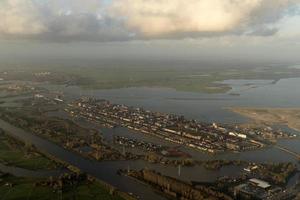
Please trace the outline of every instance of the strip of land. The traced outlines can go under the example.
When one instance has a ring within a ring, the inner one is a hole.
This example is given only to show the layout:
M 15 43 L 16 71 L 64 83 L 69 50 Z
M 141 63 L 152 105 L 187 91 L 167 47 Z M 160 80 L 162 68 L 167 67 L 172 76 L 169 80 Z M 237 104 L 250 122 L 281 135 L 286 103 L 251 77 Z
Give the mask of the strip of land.
M 262 108 L 240 107 L 236 107 L 234 108 L 229 108 L 229 110 L 249 118 L 253 120 L 257 123 L 263 123 L 267 125 L 281 124 L 286 125 L 290 128 L 296 130 L 296 131 L 300 131 L 300 108 Z

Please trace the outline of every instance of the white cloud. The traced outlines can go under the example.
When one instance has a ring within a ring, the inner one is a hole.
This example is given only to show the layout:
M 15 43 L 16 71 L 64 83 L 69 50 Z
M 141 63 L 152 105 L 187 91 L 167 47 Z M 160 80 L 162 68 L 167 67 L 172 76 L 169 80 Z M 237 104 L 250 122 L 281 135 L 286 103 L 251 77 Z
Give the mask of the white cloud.
M 215 36 L 231 34 L 236 35 L 242 34 L 257 35 L 273 35 L 278 29 L 273 25 L 285 15 L 286 9 L 295 4 L 300 2 L 300 0 L 190 0 L 79 0 L 0 0 L 0 38 L 27 39 L 35 39 L 57 41 L 84 40 L 105 41 L 165 38 L 183 38 L 207 36 Z
M 35 0 L 0 0 L 0 38 L 9 39 L 34 39 L 52 41 L 92 40 L 102 41 L 123 40 L 128 40 L 129 34 L 119 21 L 112 18 L 109 15 L 106 11 L 106 7 L 101 0 Z
M 116 0 L 113 5 L 113 10 L 119 15 L 125 16 L 127 25 L 131 28 L 135 29 L 145 35 L 150 37 L 154 37 L 164 35 L 183 33 L 199 33 L 212 32 L 217 33 L 222 32 L 235 31 L 250 28 L 248 26 L 267 23 L 272 23 L 279 18 L 284 10 L 295 3 L 300 2 L 299 0 L 229 0 Z
M 116 11 L 127 17 L 127 22 L 130 27 L 136 28 L 146 35 L 155 35 L 179 31 L 186 32 L 218 31 L 225 31 L 231 29 L 239 23 L 240 19 L 244 16 L 248 16 L 250 11 L 255 8 L 260 0 L 229 1 L 227 0 L 192 0 L 188 1 L 184 0 L 123 0 L 115 2 L 114 6 Z
M 0 34 L 38 34 L 47 30 L 43 23 L 41 23 L 40 19 L 39 11 L 32 1 L 12 0 L 5 0 L 0 2 L 0 20 L 1 18 L 0 27 Z

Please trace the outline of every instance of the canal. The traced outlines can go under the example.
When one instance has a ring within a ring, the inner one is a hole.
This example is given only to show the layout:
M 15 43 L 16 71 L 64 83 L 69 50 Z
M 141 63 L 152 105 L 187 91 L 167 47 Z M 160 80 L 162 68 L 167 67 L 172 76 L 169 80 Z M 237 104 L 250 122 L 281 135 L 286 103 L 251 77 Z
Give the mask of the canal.
M 14 126 L 0 119 L 0 127 L 11 135 L 31 144 L 35 145 L 40 150 L 48 153 L 55 157 L 68 163 L 79 168 L 83 172 L 85 172 L 110 184 L 125 192 L 129 192 L 133 193 L 146 200 L 154 200 L 152 199 L 160 200 L 164 198 L 157 194 L 149 187 L 141 184 L 131 179 L 124 176 L 120 176 L 116 174 L 116 167 L 123 168 L 127 167 L 130 163 L 125 161 L 123 162 L 116 162 L 113 168 L 110 163 L 106 162 L 100 163 L 102 162 L 92 161 L 88 160 L 80 156 L 75 153 L 68 151 L 57 145 L 42 138 L 41 138 Z

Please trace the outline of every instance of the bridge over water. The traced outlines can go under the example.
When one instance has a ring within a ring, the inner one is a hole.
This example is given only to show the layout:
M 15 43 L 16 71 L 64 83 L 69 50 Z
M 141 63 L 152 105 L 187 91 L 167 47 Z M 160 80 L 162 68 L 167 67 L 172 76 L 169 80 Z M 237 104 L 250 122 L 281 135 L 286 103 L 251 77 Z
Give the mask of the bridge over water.
M 293 156 L 297 159 L 300 160 L 300 153 L 298 153 L 287 148 L 279 145 L 275 145 L 274 147 L 289 154 Z

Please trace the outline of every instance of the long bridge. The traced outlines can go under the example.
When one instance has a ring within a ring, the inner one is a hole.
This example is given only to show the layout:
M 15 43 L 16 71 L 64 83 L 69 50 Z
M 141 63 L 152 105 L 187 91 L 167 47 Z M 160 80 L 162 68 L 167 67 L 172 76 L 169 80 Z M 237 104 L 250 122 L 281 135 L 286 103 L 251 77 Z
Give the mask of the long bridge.
M 296 157 L 296 159 L 300 160 L 300 153 L 295 152 L 289 149 L 288 149 L 285 147 L 279 145 L 275 145 L 274 147 L 291 155 L 295 157 Z

